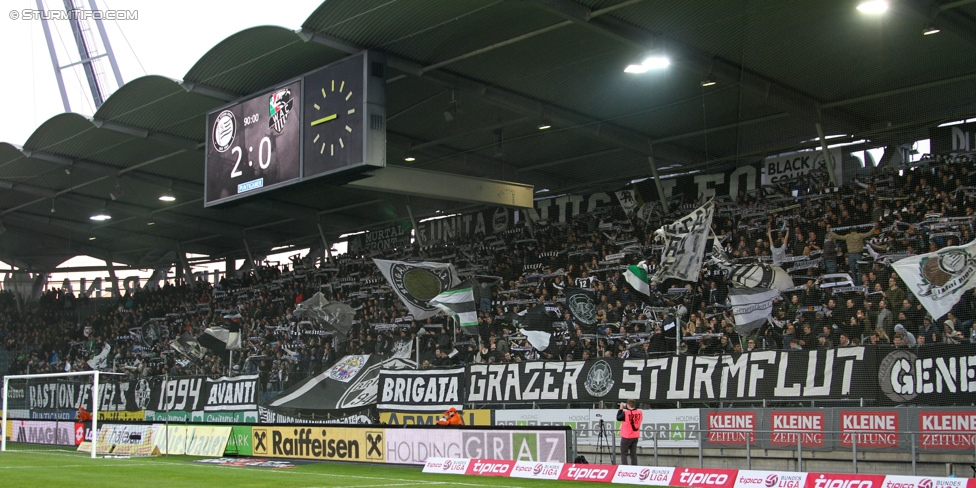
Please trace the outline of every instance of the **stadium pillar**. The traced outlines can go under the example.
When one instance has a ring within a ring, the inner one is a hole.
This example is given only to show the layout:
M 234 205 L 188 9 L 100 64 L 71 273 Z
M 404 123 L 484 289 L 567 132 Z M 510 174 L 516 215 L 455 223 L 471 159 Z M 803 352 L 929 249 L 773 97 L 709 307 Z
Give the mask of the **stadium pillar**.
M 4 375 L 3 384 L 3 391 L 2 414 L 2 419 L 0 419 L 0 426 L 2 426 L 4 431 L 2 436 L 0 434 L 0 451 L 6 451 L 6 442 L 7 436 L 11 434 L 6 431 L 7 427 L 8 404 L 7 395 L 9 384 L 9 378 Z
M 662 211 L 665 216 L 668 213 L 669 207 L 666 194 L 660 180 L 658 169 L 655 162 L 653 154 L 653 144 L 649 144 L 649 152 L 648 159 L 659 198 L 662 205 Z
M 317 226 L 321 239 L 323 243 L 325 255 L 328 260 L 330 264 L 334 264 L 333 257 L 331 251 L 331 247 L 326 237 L 321 223 L 318 223 Z
M 421 247 L 425 244 L 422 233 L 419 230 L 418 223 L 414 216 L 410 205 L 406 205 L 406 209 L 410 220 L 414 230 L 415 237 L 419 246 Z M 420 252 L 423 254 L 423 251 Z
M 92 431 L 91 450 L 91 458 L 95 459 L 97 455 L 98 423 L 99 407 L 98 409 L 99 389 L 99 379 L 100 373 L 97 369 L 94 373 L 94 376 L 92 388 L 92 422 L 91 427 Z
M 256 268 L 255 261 L 245 236 L 242 240 L 246 253 L 248 257 L 248 266 L 245 267 L 253 270 Z
M 836 178 L 836 174 L 835 163 L 832 159 L 828 149 L 822 124 L 818 121 L 815 125 L 821 144 L 821 148 L 828 174 L 832 185 L 836 187 L 840 186 Z
M 192 270 L 190 267 L 186 253 L 182 250 L 182 246 L 177 243 L 177 256 L 179 260 L 179 265 L 183 272 L 185 284 L 189 286 L 191 289 L 196 287 Z
M 122 297 L 121 289 L 119 285 L 119 280 L 115 272 L 112 256 L 113 255 L 109 254 L 107 259 L 105 260 L 110 279 L 111 284 L 116 300 Z

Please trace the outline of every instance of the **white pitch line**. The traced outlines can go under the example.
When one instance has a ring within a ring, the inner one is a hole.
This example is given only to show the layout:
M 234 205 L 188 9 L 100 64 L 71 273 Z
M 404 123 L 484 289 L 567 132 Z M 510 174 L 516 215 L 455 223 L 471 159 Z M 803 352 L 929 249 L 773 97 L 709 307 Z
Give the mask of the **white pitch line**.
M 473 486 L 475 487 L 498 486 L 493 484 L 467 483 L 439 481 L 423 480 L 415 480 L 399 478 L 381 477 L 353 475 L 333 473 L 302 472 L 289 469 L 284 469 L 280 470 L 272 470 L 272 472 L 283 474 L 323 476 L 369 480 L 378 480 L 404 482 L 406 486 L 421 484 L 447 484 L 457 486 Z M 245 469 L 248 467 L 240 466 L 227 466 L 196 464 L 192 466 L 203 467 L 218 467 L 228 469 Z M 527 488 L 519 485 L 507 485 L 508 488 Z M 394 486 L 392 485 L 382 485 L 385 486 Z

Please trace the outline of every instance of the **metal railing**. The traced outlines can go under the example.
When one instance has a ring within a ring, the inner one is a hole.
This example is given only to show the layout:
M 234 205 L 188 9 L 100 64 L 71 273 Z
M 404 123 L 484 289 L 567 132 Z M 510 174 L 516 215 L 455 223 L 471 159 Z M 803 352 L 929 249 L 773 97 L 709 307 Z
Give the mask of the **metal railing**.
M 972 466 L 976 476 L 976 432 L 951 430 L 941 431 L 936 434 L 929 432 L 900 430 L 896 432 L 883 432 L 876 430 L 770 430 L 752 429 L 712 430 L 700 430 L 697 445 L 698 468 L 704 467 L 705 449 L 723 449 L 723 457 L 729 457 L 728 448 L 745 450 L 745 469 L 752 469 L 752 449 L 795 451 L 795 471 L 802 471 L 806 452 L 843 452 L 849 449 L 851 454 L 852 472 L 858 473 L 858 452 L 895 453 L 909 452 L 911 460 L 911 473 L 916 476 L 920 453 L 951 453 L 965 456 L 967 451 L 972 453 Z M 884 435 L 887 442 L 893 440 L 897 446 L 879 447 L 877 442 L 868 442 L 858 439 L 879 439 L 875 435 Z M 652 440 L 654 466 L 659 465 L 659 446 L 659 438 L 655 435 Z M 932 447 L 933 442 L 948 443 L 942 448 Z M 574 436 L 574 449 L 577 449 L 579 434 Z M 835 445 L 837 440 L 849 447 Z M 710 439 L 725 439 L 717 442 Z

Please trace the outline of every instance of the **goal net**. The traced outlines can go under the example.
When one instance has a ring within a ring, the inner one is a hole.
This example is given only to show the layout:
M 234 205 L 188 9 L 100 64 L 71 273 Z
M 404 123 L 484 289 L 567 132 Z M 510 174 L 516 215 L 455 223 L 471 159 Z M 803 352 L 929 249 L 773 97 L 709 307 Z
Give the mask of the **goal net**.
M 6 376 L 3 382 L 2 413 L 0 450 L 46 447 L 75 450 L 88 453 L 94 458 L 98 455 L 147 456 L 154 454 L 152 425 L 136 423 L 101 422 L 99 418 L 104 402 L 118 388 L 112 388 L 121 375 L 94 371 Z

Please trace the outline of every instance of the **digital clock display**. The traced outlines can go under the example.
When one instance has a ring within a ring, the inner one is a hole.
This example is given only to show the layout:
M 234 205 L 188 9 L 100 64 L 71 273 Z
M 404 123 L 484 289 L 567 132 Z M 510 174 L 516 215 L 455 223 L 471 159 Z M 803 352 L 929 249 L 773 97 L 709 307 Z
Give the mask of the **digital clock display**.
M 300 175 L 301 145 L 301 81 L 296 81 L 241 102 L 210 113 L 207 119 L 207 141 L 205 195 L 205 206 L 209 206 L 280 186 L 298 179 Z

